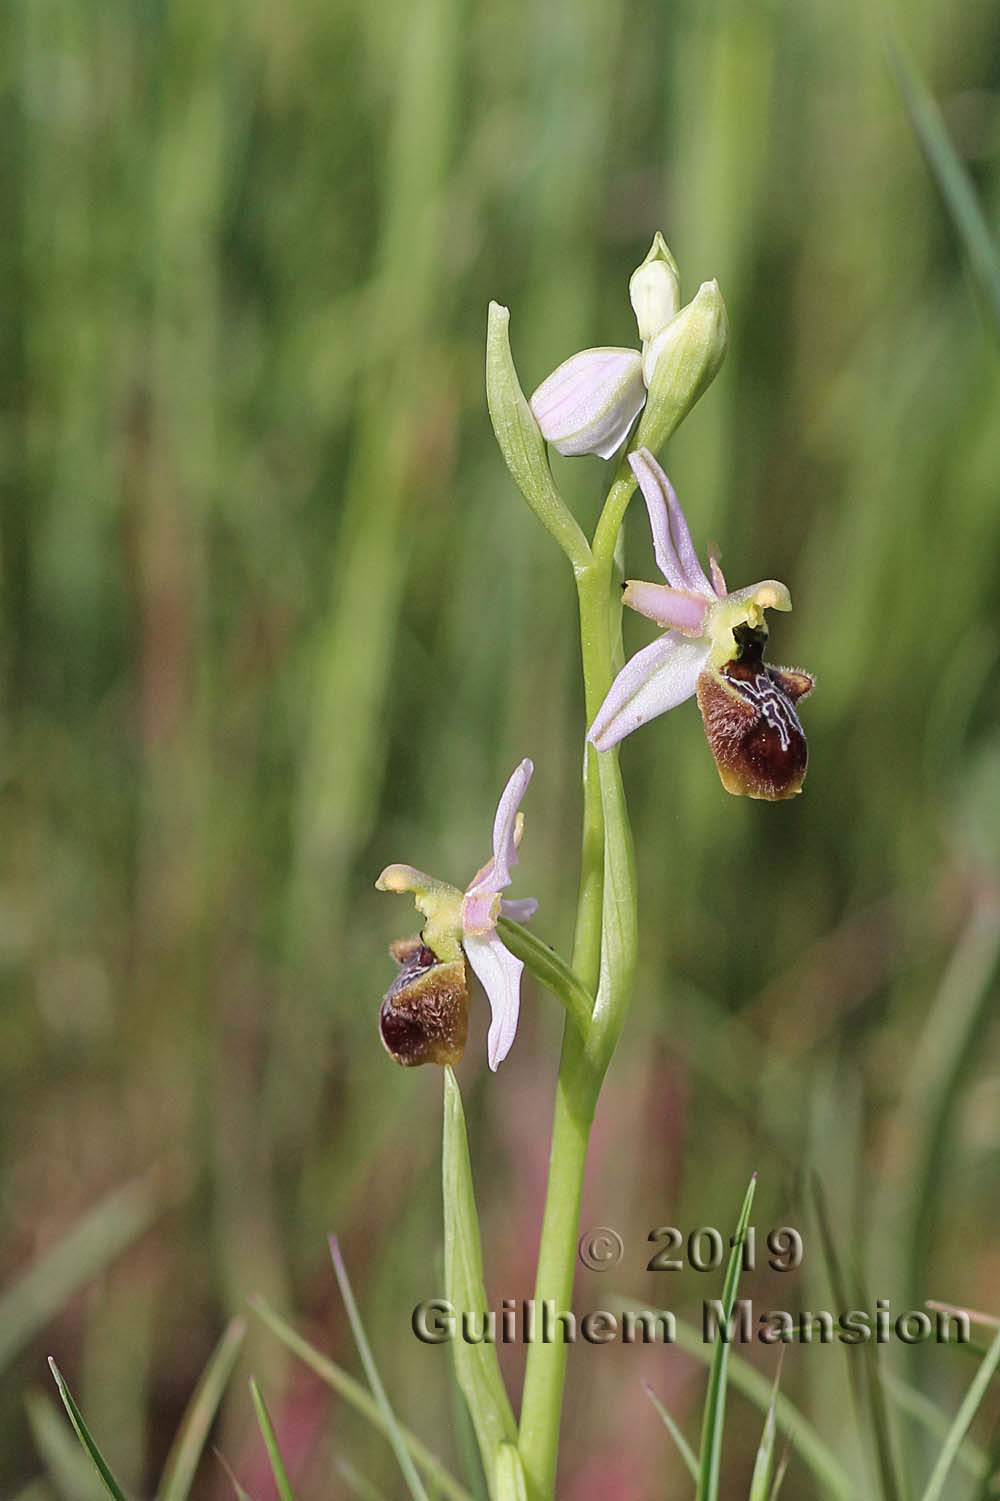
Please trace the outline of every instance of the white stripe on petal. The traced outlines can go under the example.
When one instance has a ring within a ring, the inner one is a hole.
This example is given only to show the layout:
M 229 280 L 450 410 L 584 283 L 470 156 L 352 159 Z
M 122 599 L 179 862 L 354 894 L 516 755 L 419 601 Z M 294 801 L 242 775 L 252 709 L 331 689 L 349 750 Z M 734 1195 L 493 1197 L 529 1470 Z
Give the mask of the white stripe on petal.
M 698 678 L 708 661 L 712 646 L 704 640 L 689 641 L 671 631 L 639 652 L 628 661 L 615 680 L 591 727 L 588 737 L 599 751 L 606 751 L 648 721 L 685 701 L 695 693 Z
M 482 936 L 465 936 L 463 943 L 467 957 L 489 1000 L 492 1016 L 488 1037 L 488 1059 L 491 1070 L 495 1071 L 508 1053 L 515 1037 L 519 1017 L 521 975 L 525 966 L 505 946 L 495 932 Z

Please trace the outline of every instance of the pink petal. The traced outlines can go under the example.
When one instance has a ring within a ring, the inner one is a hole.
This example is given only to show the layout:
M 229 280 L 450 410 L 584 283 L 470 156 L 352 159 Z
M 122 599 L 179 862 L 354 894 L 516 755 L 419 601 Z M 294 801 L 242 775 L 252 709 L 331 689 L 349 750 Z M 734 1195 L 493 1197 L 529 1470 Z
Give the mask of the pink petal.
M 714 599 L 714 591 L 699 562 L 683 511 L 668 477 L 648 449 L 640 449 L 629 455 L 629 462 L 643 493 L 652 531 L 656 561 L 668 583 L 676 588 L 689 588 Z
M 606 751 L 646 722 L 683 702 L 695 693 L 698 678 L 708 661 L 712 646 L 703 640 L 691 641 L 671 632 L 653 642 L 630 659 L 615 680 L 591 727 L 588 737 L 599 751 Z
M 702 595 L 689 590 L 677 590 L 664 585 L 629 580 L 623 595 L 624 604 L 653 620 L 665 629 L 676 629 L 687 635 L 700 636 L 703 632 L 708 603 Z
M 533 773 L 533 762 L 526 758 L 517 767 L 507 783 L 498 805 L 493 828 L 493 856 L 466 889 L 469 894 L 484 892 L 496 893 L 511 883 L 511 867 L 518 863 L 516 832 L 517 814 Z
M 505 946 L 495 932 L 482 936 L 467 936 L 462 943 L 469 961 L 485 991 L 491 1007 L 492 1019 L 488 1035 L 488 1059 L 491 1070 L 495 1071 L 508 1053 L 515 1037 L 519 1014 L 521 977 L 524 966 Z
M 641 357 L 637 350 L 621 348 L 600 348 L 581 351 L 559 366 L 534 392 L 530 404 L 545 439 L 564 455 L 597 454 L 606 459 L 611 457 L 621 445 L 646 399 Z
M 530 920 L 536 912 L 539 904 L 536 898 L 524 898 L 522 899 L 501 899 L 501 913 L 512 920 L 521 923 Z

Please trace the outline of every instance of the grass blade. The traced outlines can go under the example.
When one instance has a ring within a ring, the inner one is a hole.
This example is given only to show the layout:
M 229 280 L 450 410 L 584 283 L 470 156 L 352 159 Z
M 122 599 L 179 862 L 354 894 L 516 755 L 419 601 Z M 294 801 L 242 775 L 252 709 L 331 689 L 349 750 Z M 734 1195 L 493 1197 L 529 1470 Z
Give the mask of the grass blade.
M 893 1451 L 892 1438 L 878 1353 L 872 1341 L 865 1341 L 863 1354 L 866 1383 L 864 1388 L 850 1350 L 845 1346 L 851 1392 L 859 1428 L 863 1433 L 867 1427 L 872 1436 L 883 1501 L 899 1501 L 900 1491 Z M 862 1287 L 855 1288 L 858 1297 L 850 1298 L 837 1251 L 823 1188 L 818 1176 L 811 1177 L 812 1193 L 832 1291 L 838 1308 L 868 1307 Z M 862 1421 L 866 1395 L 869 1420 L 867 1425 Z
M 1000 1362 L 1000 1333 L 998 1333 L 967 1392 L 948 1434 L 923 1495 L 922 1501 L 940 1501 L 948 1474 L 969 1428 L 990 1384 Z
M 108 1494 L 116 1501 L 127 1501 L 125 1494 L 119 1485 L 91 1434 L 54 1360 L 50 1356 L 49 1365 L 73 1427 L 81 1444 L 90 1457 L 101 1479 Z
M 208 1434 L 229 1381 L 246 1333 L 245 1321 L 238 1317 L 230 1321 L 205 1368 L 178 1429 L 165 1465 L 158 1490 L 159 1501 L 187 1501 Z
M 255 1379 L 250 1377 L 249 1385 L 258 1423 L 268 1456 L 280 1501 L 294 1501 L 294 1497 L 277 1441 L 272 1422 L 262 1395 Z
M 889 59 L 914 131 L 933 179 L 942 198 L 968 261 L 971 272 L 980 289 L 1000 334 L 1000 253 L 968 173 L 952 143 L 937 105 L 911 58 L 898 41 L 889 41 Z
M 718 1501 L 725 1412 L 726 1384 L 729 1361 L 729 1342 L 717 1334 L 712 1355 L 703 1426 L 696 1501 Z M 722 1301 L 725 1320 L 728 1324 L 735 1300 L 740 1274 L 744 1242 L 756 1187 L 756 1172 L 752 1177 L 745 1196 L 725 1277 Z
M 649 1385 L 644 1381 L 643 1388 L 672 1439 L 687 1469 L 697 1485 L 698 1477 L 698 1464 L 696 1456 L 670 1412 Z
M 58 1244 L 37 1259 L 0 1297 L 0 1371 L 40 1331 L 78 1289 L 94 1277 L 149 1227 L 161 1209 L 161 1196 L 157 1193 L 154 1179 L 147 1175 L 115 1191 L 86 1213 Z
M 779 1393 L 775 1404 L 777 1428 L 794 1446 L 798 1455 L 813 1473 L 824 1493 L 841 1501 L 856 1501 L 858 1489 L 835 1455 L 813 1425 L 784 1394 Z M 729 1359 L 728 1383 L 765 1414 L 772 1398 L 772 1383 L 742 1357 L 734 1353 Z M 711 1363 L 714 1357 L 713 1346 L 706 1343 L 701 1330 L 679 1319 L 674 1320 L 674 1343 L 688 1354 L 705 1363 Z M 618 1299 L 619 1307 L 639 1312 L 647 1310 L 648 1304 L 631 1299 Z
M 751 1482 L 749 1501 L 770 1501 L 775 1488 L 776 1422 L 775 1409 L 780 1383 L 784 1350 L 782 1349 L 771 1398 L 765 1419 L 764 1428 L 756 1456 Z
M 261 1299 L 256 1297 L 251 1304 L 257 1314 L 279 1339 L 341 1397 L 388 1439 L 389 1429 L 385 1415 L 363 1385 L 326 1356 L 317 1350 Z M 473 1501 L 473 1497 L 450 1473 L 415 1434 L 397 1422 L 397 1428 L 414 1462 L 444 1501 Z
M 361 1321 L 337 1239 L 331 1235 L 329 1244 L 333 1265 L 361 1361 L 374 1399 L 384 1419 L 386 1432 L 411 1495 L 415 1501 L 427 1501 L 427 1493 L 418 1474 L 383 1385 Z
M 26 1392 L 25 1409 L 33 1440 L 57 1495 L 64 1501 L 92 1501 L 104 1495 L 104 1490 L 90 1463 L 71 1432 L 66 1429 L 64 1418 L 45 1393 L 36 1389 Z

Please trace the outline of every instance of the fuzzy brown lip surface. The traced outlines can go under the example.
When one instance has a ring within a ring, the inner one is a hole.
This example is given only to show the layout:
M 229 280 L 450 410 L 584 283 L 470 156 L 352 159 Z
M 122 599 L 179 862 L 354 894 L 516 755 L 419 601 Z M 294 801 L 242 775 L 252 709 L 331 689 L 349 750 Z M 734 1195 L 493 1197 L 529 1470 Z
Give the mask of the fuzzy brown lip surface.
M 805 672 L 769 667 L 763 657 L 768 632 L 743 626 L 734 631 L 738 654 L 718 671 L 706 670 L 698 680 L 697 698 L 710 747 L 725 789 L 734 794 L 769 801 L 785 800 L 802 790 L 808 762 L 808 746 L 795 703 L 812 689 L 813 679 Z

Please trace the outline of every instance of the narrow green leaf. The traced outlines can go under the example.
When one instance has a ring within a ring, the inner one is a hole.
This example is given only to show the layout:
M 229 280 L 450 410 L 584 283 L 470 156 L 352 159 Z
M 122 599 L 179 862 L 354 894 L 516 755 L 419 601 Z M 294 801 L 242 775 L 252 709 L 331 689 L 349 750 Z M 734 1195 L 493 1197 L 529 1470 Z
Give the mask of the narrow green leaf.
M 484 1285 L 479 1232 L 461 1095 L 452 1069 L 444 1069 L 443 1191 L 445 1254 L 445 1294 L 459 1318 L 464 1312 L 485 1317 L 488 1306 Z M 473 1344 L 460 1340 L 451 1342 L 457 1378 L 469 1408 L 487 1477 L 495 1475 L 499 1447 L 503 1442 L 517 1443 L 517 1428 L 500 1371 L 495 1345 L 483 1341 Z
M 710 1369 L 699 1462 L 697 1501 L 718 1501 L 725 1414 L 726 1384 L 730 1349 L 728 1341 L 717 1332 Z M 743 1203 L 724 1282 L 722 1303 L 727 1326 L 734 1305 L 740 1276 L 744 1242 L 756 1187 L 756 1173 L 751 1178 Z
M 110 1194 L 81 1218 L 62 1240 L 28 1267 L 0 1297 L 0 1370 L 30 1342 L 78 1289 L 92 1279 L 149 1227 L 162 1207 L 162 1194 L 157 1191 L 156 1177 L 147 1175 Z
M 187 1501 L 206 1440 L 230 1378 L 246 1333 L 245 1320 L 237 1317 L 231 1320 L 206 1365 L 176 1434 L 163 1471 L 158 1491 L 159 1501 Z
M 845 1345 L 850 1388 L 859 1430 L 871 1435 L 883 1501 L 899 1501 L 900 1493 L 893 1450 L 892 1439 L 878 1354 L 873 1342 L 867 1341 L 862 1355 L 863 1367 L 853 1358 L 853 1352 Z M 812 1192 L 828 1274 L 836 1308 L 867 1307 L 863 1289 L 853 1289 L 857 1296 L 851 1296 L 841 1266 L 821 1180 L 814 1174 L 811 1179 Z M 862 1383 L 862 1369 L 867 1380 Z M 866 1407 L 868 1422 L 864 1421 Z
M 781 1378 L 781 1360 L 784 1354 L 782 1350 L 772 1392 L 772 1397 L 766 1414 L 764 1428 L 756 1456 L 751 1482 L 749 1501 L 770 1501 L 773 1494 L 776 1451 L 776 1404 Z
M 25 1395 L 25 1411 L 35 1445 L 58 1495 L 64 1501 L 96 1501 L 105 1494 L 103 1485 L 73 1434 L 66 1426 L 64 1417 L 46 1395 L 37 1389 L 31 1389 Z
M 372 1397 L 358 1381 L 314 1347 L 258 1297 L 251 1300 L 252 1308 L 276 1336 L 329 1386 L 384 1436 L 389 1438 L 389 1429 L 384 1415 Z M 397 1422 L 398 1431 L 415 1463 L 445 1501 L 474 1501 L 473 1497 L 448 1471 L 415 1434 Z
M 258 1423 L 266 1450 L 279 1497 L 279 1501 L 294 1501 L 294 1497 L 277 1441 L 276 1435 L 265 1402 L 255 1379 L 251 1377 L 249 1383 L 252 1398 Z
M 939 1501 L 944 1494 L 945 1482 L 962 1443 L 1000 1363 L 1000 1333 L 998 1333 L 967 1392 L 945 1441 L 923 1496 L 923 1501 Z
M 696 1484 L 698 1480 L 698 1463 L 695 1455 L 678 1425 L 664 1404 L 649 1385 L 643 1380 L 642 1386 L 673 1441 L 684 1463 Z
M 356 1344 L 373 1397 L 384 1418 L 388 1437 L 395 1454 L 405 1481 L 414 1501 L 427 1501 L 426 1491 L 420 1479 L 379 1375 L 375 1360 L 366 1336 L 337 1239 L 331 1235 L 329 1244 L 334 1268 Z
M 778 1501 L 779 1493 L 782 1487 L 788 1467 L 790 1457 L 788 1448 L 786 1447 L 776 1473 L 773 1485 L 768 1501 Z
M 857 1491 L 853 1481 L 811 1422 L 780 1392 L 776 1402 L 776 1422 L 778 1430 L 792 1442 L 798 1455 L 811 1471 L 826 1493 L 840 1501 L 856 1501 Z M 727 1376 L 729 1384 L 752 1402 L 762 1413 L 766 1413 L 772 1397 L 772 1384 L 740 1355 L 731 1354 Z M 674 1320 L 674 1342 L 689 1355 L 710 1365 L 714 1358 L 714 1346 L 706 1344 L 701 1330 L 679 1319 Z M 632 1299 L 617 1299 L 620 1308 L 644 1312 L 648 1306 Z
M 486 362 L 487 401 L 494 432 L 508 468 L 522 494 L 546 529 L 558 543 L 576 568 L 585 567 L 590 557 L 590 549 L 583 532 L 557 490 L 552 477 L 545 442 L 520 385 L 509 344 L 509 309 L 491 301 L 489 309 Z
M 533 975 L 562 1003 L 583 1039 L 587 1038 L 595 1000 L 573 971 L 559 955 L 526 927 L 510 919 L 501 917 L 496 926 L 507 948 L 524 962 Z
M 89 1431 L 81 1413 L 74 1400 L 54 1360 L 50 1356 L 49 1365 L 73 1427 L 81 1444 L 89 1456 L 103 1483 L 105 1490 L 116 1501 L 126 1501 L 125 1494 L 115 1478 L 98 1446 Z
M 888 45 L 889 59 L 915 134 L 932 177 L 944 203 L 973 275 L 1000 334 L 1000 252 L 968 172 L 953 146 L 938 107 L 907 51 L 896 38 Z

